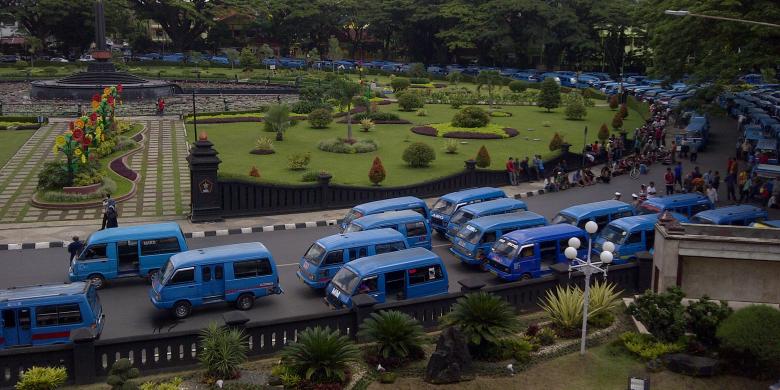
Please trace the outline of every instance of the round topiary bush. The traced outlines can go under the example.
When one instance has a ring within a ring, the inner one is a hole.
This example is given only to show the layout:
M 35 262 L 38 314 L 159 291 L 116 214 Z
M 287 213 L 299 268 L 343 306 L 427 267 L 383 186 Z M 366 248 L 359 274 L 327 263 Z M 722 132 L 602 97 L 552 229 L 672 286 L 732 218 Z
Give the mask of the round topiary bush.
M 509 89 L 513 92 L 519 93 L 524 91 L 528 88 L 528 84 L 525 82 L 518 80 L 512 80 L 508 85 Z
M 420 94 L 413 92 L 403 92 L 405 93 L 398 94 L 397 98 L 399 107 L 403 111 L 412 111 L 423 107 L 425 102 L 423 98 Z
M 408 146 L 403 153 L 402 159 L 412 167 L 427 167 L 436 157 L 434 149 L 430 145 L 419 142 L 415 142 Z
M 765 378 L 776 378 L 780 373 L 780 310 L 764 305 L 753 305 L 736 311 L 722 322 L 716 332 L 716 336 L 720 344 L 720 353 L 738 369 L 746 374 L 756 377 Z
M 490 121 L 490 116 L 486 111 L 478 107 L 465 107 L 455 114 L 452 121 L 452 125 L 457 127 L 470 128 L 485 127 Z
M 327 128 L 333 119 L 330 111 L 326 109 L 317 109 L 308 114 L 308 120 L 311 127 L 318 129 Z

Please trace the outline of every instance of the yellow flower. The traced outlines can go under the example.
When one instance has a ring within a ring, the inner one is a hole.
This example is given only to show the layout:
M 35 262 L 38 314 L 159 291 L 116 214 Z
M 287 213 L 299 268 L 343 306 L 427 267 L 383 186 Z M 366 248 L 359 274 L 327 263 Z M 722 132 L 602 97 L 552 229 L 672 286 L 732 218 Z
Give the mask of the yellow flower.
M 55 145 L 57 146 L 61 146 L 65 144 L 65 137 L 61 135 L 55 138 Z
M 85 155 L 81 155 L 81 161 L 84 165 L 87 161 L 87 159 Z
M 103 91 L 103 95 L 106 96 L 108 96 L 111 92 L 111 88 L 109 87 L 105 87 Z
M 105 141 L 105 135 L 103 134 L 100 139 L 102 140 L 100 141 Z
M 95 134 L 97 138 L 101 138 L 102 132 L 102 128 L 98 127 L 97 129 L 96 127 Z
M 77 128 L 83 128 L 84 124 L 84 123 L 81 119 L 77 119 L 74 123 L 74 127 Z
M 77 157 L 82 155 L 82 152 L 80 148 L 76 148 L 74 151 L 74 155 L 77 156 Z
M 58 146 L 55 145 L 53 148 L 53 153 L 56 154 L 60 151 L 59 150 Z

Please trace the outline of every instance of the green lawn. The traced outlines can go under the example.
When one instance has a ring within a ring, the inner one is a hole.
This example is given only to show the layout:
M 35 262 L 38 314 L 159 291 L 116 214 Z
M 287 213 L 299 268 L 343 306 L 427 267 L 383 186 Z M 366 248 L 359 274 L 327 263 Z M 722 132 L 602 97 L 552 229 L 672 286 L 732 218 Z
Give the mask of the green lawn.
M 4 166 L 6 163 L 31 136 L 36 130 L 5 130 L 0 132 L 0 167 Z
M 581 150 L 583 143 L 583 130 L 586 125 L 589 129 L 588 141 L 593 142 L 602 123 L 610 123 L 615 112 L 606 107 L 589 107 L 587 119 L 580 121 L 565 120 L 562 108 L 549 113 L 537 107 L 529 106 L 504 106 L 501 110 L 511 112 L 514 116 L 503 118 L 492 118 L 493 123 L 518 129 L 520 133 L 517 137 L 499 140 L 462 140 L 458 153 L 453 155 L 444 153 L 445 139 L 413 134 L 409 129 L 414 125 L 377 125 L 375 130 L 369 133 L 361 133 L 358 125 L 352 125 L 355 137 L 373 139 L 379 144 L 379 150 L 373 153 L 357 154 L 339 154 L 320 151 L 316 147 L 319 140 L 346 136 L 346 125 L 334 123 L 326 130 L 310 129 L 306 120 L 301 122 L 286 131 L 285 141 L 273 143 L 276 153 L 272 155 L 256 155 L 250 154 L 256 139 L 261 136 L 274 138 L 274 133 L 263 133 L 261 123 L 207 124 L 198 125 L 198 131 L 206 131 L 210 140 L 214 143 L 222 162 L 220 169 L 220 176 L 252 180 L 249 173 L 253 165 L 258 167 L 262 181 L 292 183 L 300 183 L 302 172 L 287 170 L 287 157 L 295 153 L 311 152 L 312 158 L 309 168 L 313 170 L 326 170 L 334 175 L 333 181 L 340 184 L 359 185 L 369 185 L 368 172 L 374 157 L 379 155 L 387 172 L 387 178 L 382 184 L 386 186 L 396 186 L 430 180 L 460 171 L 463 167 L 463 161 L 474 157 L 479 147 L 485 144 L 492 158 L 491 169 L 503 169 L 505 161 L 509 156 L 521 158 L 541 154 L 547 158 L 552 156 L 548 146 L 554 131 L 559 131 L 572 146 L 573 151 Z M 413 112 L 399 112 L 396 104 L 380 106 L 380 110 L 399 113 L 401 117 L 417 124 L 449 122 L 456 110 L 447 105 L 425 105 L 429 116 L 419 117 Z M 417 169 L 409 168 L 401 159 L 402 152 L 412 141 L 429 143 L 436 151 L 437 157 L 429 168 Z M 641 118 L 632 110 L 625 122 L 625 128 L 632 129 L 641 125 Z M 195 135 L 191 125 L 187 125 L 190 141 L 194 141 Z M 542 126 L 544 122 L 549 122 L 549 127 Z

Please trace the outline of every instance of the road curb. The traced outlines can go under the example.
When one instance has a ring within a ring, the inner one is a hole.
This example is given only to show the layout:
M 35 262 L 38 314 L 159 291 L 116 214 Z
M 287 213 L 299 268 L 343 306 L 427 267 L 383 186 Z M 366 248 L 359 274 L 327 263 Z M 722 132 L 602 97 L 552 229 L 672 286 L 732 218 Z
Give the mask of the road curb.
M 303 229 L 316 227 L 333 226 L 338 225 L 341 220 L 332 219 L 330 220 L 323 220 L 306 222 L 249 227 L 187 232 L 184 233 L 185 238 L 199 238 L 217 236 L 258 233 L 275 231 Z M 39 249 L 60 248 L 68 246 L 65 241 L 49 241 L 51 242 L 20 243 L 0 244 L 0 251 L 11 250 L 22 250 Z

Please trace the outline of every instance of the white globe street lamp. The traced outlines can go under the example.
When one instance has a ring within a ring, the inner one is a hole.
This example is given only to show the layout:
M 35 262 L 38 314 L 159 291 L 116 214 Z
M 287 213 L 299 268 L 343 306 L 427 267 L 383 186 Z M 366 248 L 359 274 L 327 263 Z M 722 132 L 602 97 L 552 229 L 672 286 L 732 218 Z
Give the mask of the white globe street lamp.
M 614 256 L 615 245 L 611 242 L 607 241 L 602 244 L 602 251 L 599 256 L 599 262 L 591 262 L 592 240 L 594 235 L 598 230 L 598 226 L 594 221 L 590 221 L 585 224 L 585 229 L 588 234 L 588 251 L 584 259 L 577 258 L 578 250 L 581 244 L 580 240 L 573 236 L 568 242 L 568 246 L 564 251 L 565 257 L 570 260 L 569 268 L 569 272 L 576 270 L 582 271 L 585 276 L 585 284 L 583 306 L 583 318 L 580 353 L 584 356 L 586 344 L 588 313 L 590 285 L 590 278 L 592 274 L 602 273 L 606 278 L 608 265 L 612 263 Z

